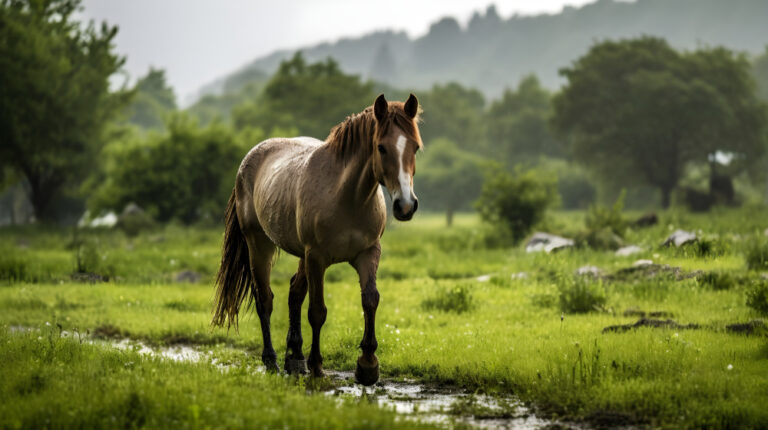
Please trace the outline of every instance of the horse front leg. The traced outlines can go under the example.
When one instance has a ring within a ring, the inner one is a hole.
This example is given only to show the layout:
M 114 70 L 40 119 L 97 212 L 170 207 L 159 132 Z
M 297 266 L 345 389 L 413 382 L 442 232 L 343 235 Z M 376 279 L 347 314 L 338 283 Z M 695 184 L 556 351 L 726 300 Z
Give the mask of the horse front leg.
M 309 250 L 305 252 L 305 266 L 309 292 L 309 301 L 308 316 L 309 322 L 312 328 L 312 342 L 310 354 L 307 363 L 313 376 L 318 377 L 323 376 L 322 362 L 323 360 L 320 351 L 320 334 L 322 326 L 326 320 L 327 309 L 324 303 L 324 288 L 323 283 L 324 273 L 328 265 L 323 258 L 315 254 Z
M 289 303 L 289 328 L 286 342 L 285 369 L 289 374 L 302 374 L 306 373 L 306 361 L 302 351 L 303 341 L 301 327 L 301 308 L 308 290 L 307 279 L 304 266 L 304 260 L 300 259 L 297 273 L 291 278 L 288 305 Z
M 379 378 L 379 364 L 375 352 L 378 346 L 375 333 L 375 315 L 378 305 L 380 296 L 376 286 L 376 274 L 381 252 L 379 242 L 376 245 L 362 252 L 352 264 L 358 273 L 361 289 L 361 296 L 365 325 L 363 338 L 360 344 L 362 353 L 357 362 L 355 377 L 358 382 L 367 386 L 375 384 Z

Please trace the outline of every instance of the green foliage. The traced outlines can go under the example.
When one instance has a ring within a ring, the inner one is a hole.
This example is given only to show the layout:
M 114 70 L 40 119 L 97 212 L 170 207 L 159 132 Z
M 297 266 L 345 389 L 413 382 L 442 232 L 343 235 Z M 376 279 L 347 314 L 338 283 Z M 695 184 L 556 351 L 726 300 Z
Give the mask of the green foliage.
M 589 276 L 562 277 L 558 283 L 560 311 L 567 313 L 585 313 L 604 310 L 607 299 L 606 293 L 601 281 L 596 280 Z
M 532 229 L 536 225 L 544 219 L 547 209 L 557 204 L 558 199 L 556 178 L 535 169 L 524 170 L 519 167 L 515 169 L 514 175 L 497 166 L 492 167 L 483 185 L 480 197 L 477 202 L 476 206 L 482 219 L 498 228 L 498 235 L 502 236 L 509 234 L 512 241 L 516 243 L 525 237 Z
M 423 122 L 420 127 L 421 136 L 428 144 L 434 139 L 443 138 L 456 143 L 462 150 L 478 152 L 484 150 L 483 145 L 483 116 L 485 101 L 483 95 L 478 90 L 464 87 L 457 83 L 453 82 L 443 85 L 434 85 L 429 92 L 422 92 L 418 93 L 421 106 L 424 106 L 424 111 L 422 116 Z
M 608 181 L 629 185 L 640 180 L 661 190 L 662 207 L 669 207 L 671 193 L 677 186 L 686 165 L 691 162 L 706 162 L 708 156 L 718 151 L 735 153 L 747 164 L 758 159 L 765 149 L 764 141 L 768 119 L 765 108 L 755 97 L 754 84 L 745 58 L 723 48 L 703 49 L 688 53 L 675 52 L 663 39 L 645 37 L 636 39 L 598 43 L 570 67 L 560 71 L 569 82 L 554 99 L 555 113 L 552 124 L 563 134 L 570 137 L 571 151 L 576 159 Z
M 167 134 L 151 134 L 144 140 L 134 139 L 128 143 L 112 147 L 109 154 L 111 158 L 107 170 L 107 179 L 99 188 L 90 203 L 96 214 L 103 210 L 112 210 L 119 212 L 129 203 L 136 203 L 155 219 L 162 222 L 177 219 L 187 224 L 202 219 L 212 219 L 220 217 L 233 186 L 233 181 L 237 167 L 250 145 L 241 143 L 228 128 L 215 123 L 201 129 L 191 118 L 182 115 L 170 119 Z
M 375 96 L 372 82 L 362 82 L 358 76 L 344 74 L 339 67 L 337 62 L 330 58 L 323 62 L 308 64 L 300 52 L 297 52 L 292 59 L 282 62 L 278 70 L 266 85 L 258 98 L 242 103 L 234 108 L 232 115 L 235 130 L 241 130 L 252 126 L 270 132 L 276 128 L 283 129 L 297 128 L 299 134 L 324 139 L 328 134 L 330 129 L 349 115 L 360 111 L 373 102 Z
M 453 312 L 459 314 L 469 311 L 474 307 L 472 294 L 468 285 L 459 285 L 451 288 L 442 288 L 433 296 L 422 301 L 422 307 L 426 310 L 439 310 L 445 312 Z
M 768 316 L 768 282 L 762 280 L 755 284 L 752 288 L 747 291 L 747 295 L 746 304 L 755 311 L 764 316 Z
M 28 281 L 28 262 L 9 249 L 0 249 L 0 281 L 9 282 L 21 282 Z
M 444 139 L 438 139 L 430 142 L 429 147 L 418 161 L 419 175 L 414 177 L 416 191 L 419 195 L 422 202 L 427 202 L 427 209 L 441 209 L 446 212 L 447 224 L 451 225 L 454 212 L 468 207 L 479 195 L 483 179 L 481 169 L 482 158 L 472 153 L 461 149 L 454 143 Z
M 110 94 L 109 79 L 124 63 L 113 51 L 117 28 L 104 24 L 97 28 L 94 24 L 85 25 L 75 20 L 75 14 L 80 4 L 80 0 L 48 0 L 44 1 L 4 0 L 0 3 L 0 119 L 0 160 L 27 180 L 30 200 L 38 220 L 50 221 L 57 217 L 57 203 L 66 195 L 73 195 L 79 185 L 91 171 L 101 144 L 99 137 L 105 124 L 125 101 L 124 93 Z
M 739 280 L 734 275 L 729 272 L 717 271 L 709 271 L 711 272 L 706 272 L 696 278 L 700 285 L 710 288 L 717 291 L 728 290 L 738 284 Z
M 533 75 L 529 75 L 521 80 L 515 92 L 507 88 L 500 99 L 493 102 L 490 107 L 486 116 L 489 144 L 493 153 L 500 153 L 504 155 L 506 165 L 510 167 L 524 160 L 535 160 L 542 156 L 555 157 L 563 157 L 563 146 L 552 133 L 548 123 L 552 109 L 550 100 L 551 96 L 540 84 L 537 77 Z
M 750 270 L 768 270 L 768 239 L 759 236 L 749 239 L 746 245 L 745 255 L 747 266 Z
M 162 130 L 169 115 L 176 110 L 176 103 L 175 96 L 172 89 L 167 84 L 164 70 L 151 68 L 146 76 L 139 79 L 136 84 L 134 90 L 134 97 L 130 104 L 126 107 L 126 113 L 127 121 L 144 129 L 149 129 Z
M 628 226 L 628 222 L 622 214 L 624 207 L 624 202 L 626 195 L 626 191 L 622 191 L 618 198 L 610 208 L 601 205 L 596 203 L 590 206 L 587 212 L 585 220 L 585 225 L 588 231 L 594 232 L 606 229 L 620 237 L 624 237 L 626 230 Z

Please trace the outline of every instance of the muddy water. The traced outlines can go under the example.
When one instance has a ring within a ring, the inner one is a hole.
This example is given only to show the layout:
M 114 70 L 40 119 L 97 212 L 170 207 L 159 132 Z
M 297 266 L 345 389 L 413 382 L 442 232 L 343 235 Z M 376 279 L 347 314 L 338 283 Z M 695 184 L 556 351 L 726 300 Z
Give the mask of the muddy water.
M 542 419 L 535 415 L 513 396 L 492 396 L 471 393 L 461 390 L 433 386 L 413 380 L 394 381 L 383 379 L 372 387 L 365 387 L 354 383 L 354 376 L 352 372 L 326 370 L 326 374 L 333 382 L 334 388 L 322 391 L 322 395 L 373 403 L 381 407 L 393 410 L 404 419 L 432 423 L 451 428 L 459 424 L 467 425 L 474 428 L 491 429 L 532 429 L 550 427 L 573 427 L 573 423 L 565 423 Z M 229 371 L 234 365 L 218 363 L 211 350 L 207 352 L 185 345 L 153 348 L 141 342 L 128 339 L 114 340 L 101 340 L 83 336 L 82 341 L 92 344 L 120 350 L 130 350 L 145 355 L 180 362 L 209 362 L 218 367 L 223 373 Z M 33 331 L 38 329 L 13 326 L 11 332 Z M 80 334 L 62 331 L 60 336 L 78 338 Z M 258 366 L 255 371 L 260 373 L 265 371 L 264 366 Z

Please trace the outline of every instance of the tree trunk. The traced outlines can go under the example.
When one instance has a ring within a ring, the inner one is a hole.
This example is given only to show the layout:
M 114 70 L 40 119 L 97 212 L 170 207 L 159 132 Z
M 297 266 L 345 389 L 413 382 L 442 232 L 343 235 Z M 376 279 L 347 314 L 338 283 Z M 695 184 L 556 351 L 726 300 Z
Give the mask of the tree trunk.
M 668 187 L 664 186 L 666 187 L 661 187 L 662 199 L 662 208 L 664 209 L 668 209 L 670 205 L 672 188 Z
M 446 223 L 447 227 L 451 227 L 453 222 L 453 218 L 454 212 L 453 208 L 451 208 L 449 207 L 446 211 Z

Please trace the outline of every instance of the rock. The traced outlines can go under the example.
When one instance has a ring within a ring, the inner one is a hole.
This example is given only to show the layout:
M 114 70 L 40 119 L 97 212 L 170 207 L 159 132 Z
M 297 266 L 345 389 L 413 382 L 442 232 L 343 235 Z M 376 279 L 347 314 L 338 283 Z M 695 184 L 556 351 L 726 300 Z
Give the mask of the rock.
M 511 279 L 516 280 L 521 280 L 526 279 L 528 278 L 528 274 L 525 272 L 517 272 L 519 273 L 515 273 L 511 274 Z
M 483 275 L 476 277 L 476 281 L 481 282 L 487 282 L 491 279 L 491 275 L 487 274 L 485 275 Z
M 753 320 L 746 323 L 739 323 L 727 325 L 725 329 L 729 332 L 750 335 L 754 334 L 756 331 L 759 332 L 765 327 L 765 323 L 761 320 Z
M 601 269 L 595 266 L 589 265 L 584 266 L 580 267 L 576 270 L 576 274 L 580 276 L 592 276 L 596 278 L 601 277 L 602 273 Z
M 649 213 L 642 216 L 634 221 L 634 225 L 638 227 L 649 227 L 658 224 L 658 216 L 654 213 Z
M 630 256 L 644 251 L 644 248 L 641 247 L 636 245 L 630 245 L 621 248 L 616 251 L 615 254 L 617 256 Z
M 175 282 L 186 283 L 195 283 L 199 282 L 202 277 L 202 275 L 197 272 L 190 270 L 185 270 L 178 273 L 175 277 Z
M 636 260 L 632 265 L 633 268 L 650 266 L 654 265 L 653 261 L 648 259 L 639 259 L 641 260 Z
M 641 327 L 663 328 L 676 329 L 697 329 L 701 327 L 697 324 L 693 324 L 681 325 L 671 319 L 663 320 L 642 318 L 633 324 L 617 325 L 605 327 L 602 332 L 604 333 L 611 332 L 625 332 L 629 330 Z
M 679 229 L 673 232 L 665 241 L 661 246 L 667 246 L 674 245 L 675 247 L 679 247 L 684 245 L 695 241 L 698 239 L 695 233 Z
M 574 247 L 574 241 L 570 239 L 547 233 L 536 232 L 527 243 L 525 248 L 526 252 L 537 252 L 544 251 L 547 253 L 555 252 L 564 249 Z
M 105 227 L 109 228 L 113 227 L 117 224 L 118 220 L 118 216 L 113 212 L 109 212 L 101 216 L 91 219 L 90 218 L 90 212 L 86 211 L 77 223 L 78 227 Z
M 131 202 L 126 205 L 123 210 L 120 216 L 135 215 L 143 215 L 145 212 L 142 208 L 135 203 Z
M 764 231 L 764 234 L 767 238 L 768 236 L 768 228 Z

